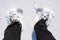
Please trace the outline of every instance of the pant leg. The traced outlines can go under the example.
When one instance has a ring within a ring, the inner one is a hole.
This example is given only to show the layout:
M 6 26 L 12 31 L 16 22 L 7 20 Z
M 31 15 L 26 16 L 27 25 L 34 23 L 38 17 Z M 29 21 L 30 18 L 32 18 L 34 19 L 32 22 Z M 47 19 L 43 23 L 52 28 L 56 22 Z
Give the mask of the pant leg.
M 22 26 L 21 23 L 17 22 L 14 22 L 9 25 L 8 26 L 5 30 L 4 33 L 4 39 L 2 40 L 20 40 L 21 34 L 21 30 Z
M 39 40 L 56 40 L 53 36 L 51 32 L 49 30 L 48 32 L 47 26 L 45 22 L 47 21 L 45 20 L 43 20 L 43 19 L 39 21 L 35 24 L 34 29 L 36 33 L 36 39 Z

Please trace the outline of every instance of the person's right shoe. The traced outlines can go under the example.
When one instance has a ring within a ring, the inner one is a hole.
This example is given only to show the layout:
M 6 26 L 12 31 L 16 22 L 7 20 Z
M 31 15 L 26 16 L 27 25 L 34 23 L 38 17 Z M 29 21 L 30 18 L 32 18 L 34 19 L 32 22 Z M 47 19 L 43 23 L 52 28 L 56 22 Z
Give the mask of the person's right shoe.
M 47 28 L 50 24 L 51 20 L 52 22 L 53 16 L 54 16 L 52 11 L 51 10 L 46 8 L 47 9 L 39 8 L 36 10 L 36 19 L 35 23 L 34 28 L 36 35 L 36 39 L 39 40 L 56 40 L 54 36 L 52 34 Z
M 36 12 L 35 23 L 36 23 L 40 20 L 42 19 L 47 20 L 46 23 L 48 25 L 49 25 L 54 17 L 54 13 L 51 9 L 47 8 L 38 8 L 37 10 L 36 8 Z

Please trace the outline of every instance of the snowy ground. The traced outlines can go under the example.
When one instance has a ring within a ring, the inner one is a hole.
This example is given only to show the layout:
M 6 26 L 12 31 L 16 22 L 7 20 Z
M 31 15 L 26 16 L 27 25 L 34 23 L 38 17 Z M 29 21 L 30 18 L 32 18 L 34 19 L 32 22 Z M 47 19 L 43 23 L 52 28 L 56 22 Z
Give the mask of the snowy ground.
M 0 40 L 2 40 L 4 36 L 4 31 L 6 28 L 8 24 L 6 18 L 5 18 L 7 14 L 8 9 L 11 8 L 21 8 L 24 12 L 23 17 L 24 15 L 24 19 L 23 24 L 24 24 L 22 32 L 21 40 L 35 40 L 35 37 L 32 36 L 33 32 L 33 28 L 34 28 L 33 22 L 35 15 L 35 10 L 33 5 L 33 1 L 35 0 L 0 0 L 0 17 L 4 18 L 2 19 L 0 19 Z M 39 7 L 49 7 L 53 9 L 54 11 L 55 16 L 52 23 L 51 24 L 48 28 L 53 34 L 56 39 L 59 40 L 60 40 L 60 26 L 59 28 L 60 24 L 59 26 L 60 22 L 60 17 L 59 19 L 60 15 L 60 0 L 37 0 L 39 4 Z

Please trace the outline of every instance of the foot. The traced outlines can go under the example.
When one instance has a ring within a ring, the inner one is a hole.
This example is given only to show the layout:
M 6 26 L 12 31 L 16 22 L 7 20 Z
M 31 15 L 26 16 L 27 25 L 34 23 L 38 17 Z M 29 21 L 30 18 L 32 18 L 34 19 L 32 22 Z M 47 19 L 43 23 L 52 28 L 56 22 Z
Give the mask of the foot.
M 46 20 L 46 24 L 49 25 L 54 17 L 53 13 L 54 15 L 54 13 L 51 9 L 47 8 L 38 8 L 37 10 L 36 8 L 36 13 L 35 22 L 36 24 L 39 20 L 43 19 Z
M 22 23 L 23 15 L 22 17 L 23 12 L 22 9 L 18 9 L 20 8 L 16 9 L 9 9 L 8 15 L 9 23 L 17 21 L 18 22 Z

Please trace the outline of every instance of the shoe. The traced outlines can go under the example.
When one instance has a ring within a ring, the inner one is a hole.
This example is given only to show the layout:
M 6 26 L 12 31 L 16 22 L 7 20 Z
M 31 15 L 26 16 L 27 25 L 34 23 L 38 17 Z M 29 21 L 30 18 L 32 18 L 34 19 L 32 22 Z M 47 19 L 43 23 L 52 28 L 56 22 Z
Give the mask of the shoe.
M 36 12 L 35 23 L 36 23 L 40 20 L 42 19 L 47 20 L 46 23 L 48 25 L 50 25 L 51 22 L 54 17 L 54 12 L 49 8 L 38 8 L 37 10 L 36 8 Z
M 9 24 L 16 21 L 22 23 L 23 17 L 23 10 L 19 8 L 15 9 L 9 9 L 7 18 L 10 20 L 8 22 Z

